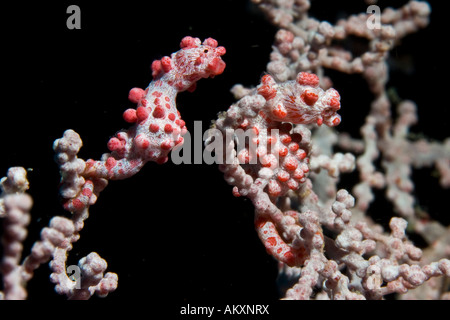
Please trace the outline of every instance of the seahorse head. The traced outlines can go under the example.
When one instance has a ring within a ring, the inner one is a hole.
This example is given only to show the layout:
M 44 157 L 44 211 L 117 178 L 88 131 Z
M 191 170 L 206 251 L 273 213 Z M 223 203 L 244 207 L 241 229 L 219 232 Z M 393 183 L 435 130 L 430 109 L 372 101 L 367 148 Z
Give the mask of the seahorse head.
M 193 90 L 192 84 L 195 86 L 195 82 L 202 78 L 214 77 L 221 74 L 224 70 L 226 65 L 221 57 L 227 52 L 223 46 L 218 46 L 218 42 L 212 38 L 208 38 L 201 42 L 199 38 L 195 38 L 188 36 L 183 38 L 180 44 L 181 50 L 174 53 L 169 57 L 164 57 L 160 60 L 155 60 L 152 64 L 152 74 L 155 79 L 166 77 L 165 81 L 176 86 L 179 91 L 188 89 Z
M 257 88 L 257 93 L 261 95 L 266 99 L 265 112 L 270 119 L 281 122 L 290 122 L 296 124 L 305 124 L 316 123 L 320 126 L 324 123 L 329 126 L 335 126 L 340 123 L 341 117 L 336 113 L 340 108 L 340 95 L 335 89 L 331 88 L 325 91 L 319 87 L 319 78 L 314 74 L 304 72 L 300 72 L 297 76 L 296 80 L 289 81 L 282 83 L 276 83 L 274 79 L 270 75 L 266 75 L 262 78 L 261 83 Z

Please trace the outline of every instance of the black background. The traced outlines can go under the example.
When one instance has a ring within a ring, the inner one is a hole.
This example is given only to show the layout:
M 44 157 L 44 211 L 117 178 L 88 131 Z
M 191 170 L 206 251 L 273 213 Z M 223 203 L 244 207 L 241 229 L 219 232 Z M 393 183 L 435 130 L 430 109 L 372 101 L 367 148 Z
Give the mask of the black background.
M 97 159 L 107 150 L 106 143 L 115 132 L 128 126 L 122 119 L 122 112 L 133 105 L 127 99 L 129 89 L 135 86 L 145 88 L 151 80 L 150 62 L 178 50 L 179 41 L 186 35 L 202 38 L 213 37 L 228 50 L 223 58 L 227 65 L 224 73 L 213 79 L 200 80 L 194 93 L 181 93 L 177 100 L 178 108 L 191 131 L 194 121 L 202 121 L 204 131 L 220 111 L 226 110 L 234 100 L 229 90 L 236 83 L 252 86 L 257 85 L 266 68 L 276 29 L 247 1 L 228 0 L 224 1 L 168 1 L 124 2 L 87 1 L 48 3 L 19 3 L 2 5 L 0 22 L 2 36 L 1 85 L 0 170 L 2 177 L 11 165 L 34 169 L 29 176 L 34 204 L 29 235 L 25 245 L 25 254 L 53 215 L 65 215 L 58 194 L 59 172 L 53 158 L 52 143 L 68 128 L 78 131 L 84 144 L 79 157 Z M 108 270 L 119 274 L 119 288 L 107 300 L 146 301 L 156 306 L 165 300 L 179 303 L 277 300 L 281 295 L 276 286 L 277 264 L 265 251 L 254 230 L 252 205 L 246 198 L 235 198 L 215 165 L 175 165 L 169 162 L 163 165 L 148 163 L 138 175 L 123 181 L 113 181 L 101 194 L 69 258 L 70 265 L 94 250 L 108 261 Z M 420 123 L 412 128 L 414 132 L 423 132 L 427 137 L 442 140 L 448 135 L 449 117 L 447 91 L 448 65 L 446 61 L 448 27 L 441 1 L 429 1 L 433 8 L 430 27 L 404 39 L 391 55 L 401 61 L 410 60 L 415 68 L 395 68 L 388 86 L 395 87 L 400 97 L 413 100 L 418 104 Z M 358 136 L 372 97 L 360 76 L 340 75 L 330 72 L 336 88 L 342 95 L 342 123 L 338 128 Z M 415 171 L 416 193 L 421 196 L 420 205 L 448 225 L 444 204 L 450 192 L 440 189 L 431 169 Z M 364 12 L 367 6 L 361 1 L 312 1 L 311 16 L 332 22 L 348 13 Z M 53 292 L 48 266 L 42 266 L 29 284 L 29 300 L 64 299 Z M 72 3 L 81 7 L 81 30 L 66 29 L 67 8 Z M 381 201 L 381 205 L 370 208 L 379 223 L 387 224 L 385 211 L 392 210 L 389 203 Z M 395 8 L 406 1 L 389 1 Z M 388 1 L 380 1 L 383 9 Z

